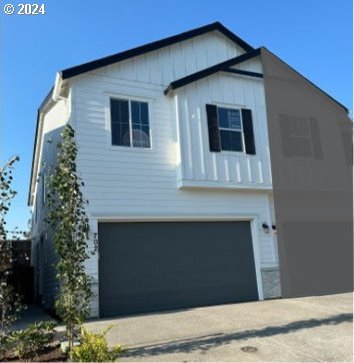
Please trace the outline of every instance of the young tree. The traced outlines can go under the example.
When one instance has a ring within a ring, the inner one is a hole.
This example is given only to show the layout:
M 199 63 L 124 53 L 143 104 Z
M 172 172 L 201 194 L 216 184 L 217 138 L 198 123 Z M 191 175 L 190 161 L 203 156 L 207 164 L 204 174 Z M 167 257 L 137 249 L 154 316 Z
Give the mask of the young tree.
M 85 260 L 89 257 L 88 248 L 89 224 L 85 209 L 86 203 L 83 198 L 80 188 L 83 184 L 77 174 L 76 165 L 77 150 L 74 130 L 70 125 L 66 125 L 61 134 L 62 139 L 58 144 L 57 162 L 48 179 L 46 201 L 48 208 L 47 218 L 58 257 L 57 270 L 57 276 L 60 286 L 60 292 L 56 302 L 56 311 L 66 325 L 66 331 L 69 347 L 69 355 L 72 356 L 73 343 L 79 332 L 79 328 L 89 313 L 90 309 L 89 305 L 92 294 L 90 280 L 85 271 Z
M 3 347 L 9 330 L 13 322 L 17 320 L 19 312 L 25 307 L 21 303 L 20 296 L 9 283 L 9 275 L 11 274 L 12 264 L 11 243 L 8 239 L 8 232 L 6 228 L 6 217 L 11 205 L 12 199 L 15 197 L 16 193 L 11 186 L 13 179 L 13 175 L 14 164 L 20 159 L 17 157 L 13 157 L 2 167 L 0 167 L 0 348 Z M 15 233 L 21 233 L 20 231 Z

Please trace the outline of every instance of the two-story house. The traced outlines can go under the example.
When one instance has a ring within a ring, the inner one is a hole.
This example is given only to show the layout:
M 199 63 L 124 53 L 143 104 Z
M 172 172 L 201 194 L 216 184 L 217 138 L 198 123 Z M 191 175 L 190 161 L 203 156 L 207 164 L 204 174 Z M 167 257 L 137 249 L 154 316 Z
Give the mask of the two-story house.
M 75 130 L 78 149 L 77 169 L 85 184 L 83 192 L 89 203 L 87 209 L 92 233 L 98 234 L 98 252 L 87 261 L 87 271 L 92 278 L 95 297 L 92 302 L 92 316 L 106 316 L 280 297 L 279 268 L 265 95 L 261 54 L 263 49 L 255 49 L 218 22 L 59 72 L 53 88 L 39 108 L 30 187 L 29 203 L 33 208 L 33 263 L 36 267 L 36 290 L 47 308 L 53 303 L 58 287 L 53 266 L 55 255 L 49 233 L 43 221 L 44 216 L 46 167 L 55 162 L 55 146 L 63 126 L 69 122 Z

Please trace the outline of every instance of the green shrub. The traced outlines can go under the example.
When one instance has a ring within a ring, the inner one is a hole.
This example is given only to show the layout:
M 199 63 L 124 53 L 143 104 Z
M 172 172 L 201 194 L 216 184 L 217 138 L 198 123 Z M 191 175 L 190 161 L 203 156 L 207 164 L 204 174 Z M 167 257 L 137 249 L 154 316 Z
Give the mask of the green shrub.
M 105 335 L 114 326 L 109 326 L 107 329 L 100 333 L 96 333 L 88 332 L 85 328 L 81 328 L 81 334 L 80 345 L 73 347 L 73 353 L 72 358 L 74 362 L 112 362 L 116 361 L 121 354 L 123 350 L 121 346 L 117 345 L 111 349 L 108 346 L 107 341 Z
M 21 358 L 31 358 L 36 356 L 46 348 L 53 342 L 54 334 L 54 329 L 56 325 L 54 322 L 40 322 L 29 325 L 26 329 L 12 332 L 9 338 L 9 342 L 14 343 L 14 350 L 17 355 Z
M 0 361 L 3 361 L 5 356 L 6 351 L 11 347 L 11 345 L 9 341 L 9 337 L 7 335 L 1 334 L 0 335 Z

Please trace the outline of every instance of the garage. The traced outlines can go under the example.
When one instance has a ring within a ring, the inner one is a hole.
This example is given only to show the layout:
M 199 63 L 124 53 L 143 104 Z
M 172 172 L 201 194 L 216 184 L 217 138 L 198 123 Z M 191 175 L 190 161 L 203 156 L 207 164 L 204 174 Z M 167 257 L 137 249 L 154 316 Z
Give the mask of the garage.
M 258 293 L 250 221 L 224 221 L 222 222 L 141 222 L 119 223 L 99 223 L 99 300 L 101 317 L 141 313 L 245 301 L 258 300 Z

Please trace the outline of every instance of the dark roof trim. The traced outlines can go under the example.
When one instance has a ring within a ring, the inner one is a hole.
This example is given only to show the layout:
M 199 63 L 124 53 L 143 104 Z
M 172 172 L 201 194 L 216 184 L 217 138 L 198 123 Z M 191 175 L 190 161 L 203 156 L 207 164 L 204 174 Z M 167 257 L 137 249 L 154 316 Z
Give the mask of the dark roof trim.
M 187 76 L 175 81 L 171 82 L 170 84 L 164 92 L 165 95 L 172 91 L 184 86 L 188 84 L 196 81 L 220 71 L 225 71 L 230 67 L 238 64 L 253 58 L 260 55 L 260 47 L 249 52 L 210 67 Z
M 31 192 L 33 175 L 34 169 L 34 165 L 36 152 L 38 135 L 39 129 L 40 115 L 41 111 L 43 108 L 47 103 L 52 96 L 54 88 L 53 86 L 39 107 L 37 111 L 36 127 L 35 134 L 35 139 L 33 151 L 32 156 L 32 162 L 31 169 L 30 182 L 28 198 L 28 205 L 31 205 Z
M 288 67 L 297 74 L 305 80 L 315 88 L 329 98 L 346 111 L 347 114 L 349 114 L 349 109 L 334 98 L 315 84 L 296 70 L 291 66 L 284 61 L 265 47 L 261 47 L 262 50 L 266 50 L 286 66 Z
M 28 206 L 31 206 L 32 187 L 32 183 L 34 168 L 34 163 L 37 145 L 38 132 L 39 126 L 40 112 L 38 109 L 37 114 L 36 124 L 35 135 L 35 140 L 32 154 L 32 158 L 31 171 L 29 187 L 28 200 Z
M 54 87 L 53 85 L 52 87 L 41 104 L 40 105 L 38 111 L 41 111 L 42 109 L 46 104 L 52 96 L 53 95 Z
M 348 115 L 349 111 L 348 108 L 339 102 L 334 98 L 311 81 L 293 68 L 281 59 L 264 47 L 260 47 L 242 55 L 231 59 L 213 66 L 180 79 L 172 82 L 170 84 L 164 92 L 165 95 L 172 91 L 184 86 L 188 84 L 196 81 L 220 71 L 251 76 L 256 77 L 263 78 L 263 74 L 260 73 L 234 69 L 230 68 L 230 67 L 243 62 L 247 60 L 255 57 L 261 54 L 262 49 L 266 50 L 279 60 L 285 65 L 291 69 L 308 82 L 319 91 L 329 98 L 345 110 Z
M 224 35 L 247 52 L 252 51 L 254 48 L 246 42 L 237 36 L 225 27 L 219 22 L 215 22 L 210 24 L 166 38 L 116 54 L 92 61 L 60 71 L 61 76 L 63 80 L 67 79 L 98 68 L 106 66 L 137 56 L 183 41 L 212 31 L 218 31 Z
M 228 69 L 223 70 L 223 72 L 231 73 L 241 75 L 253 77 L 259 78 L 263 78 L 263 74 L 261 73 L 249 71 L 242 70 L 230 68 Z

